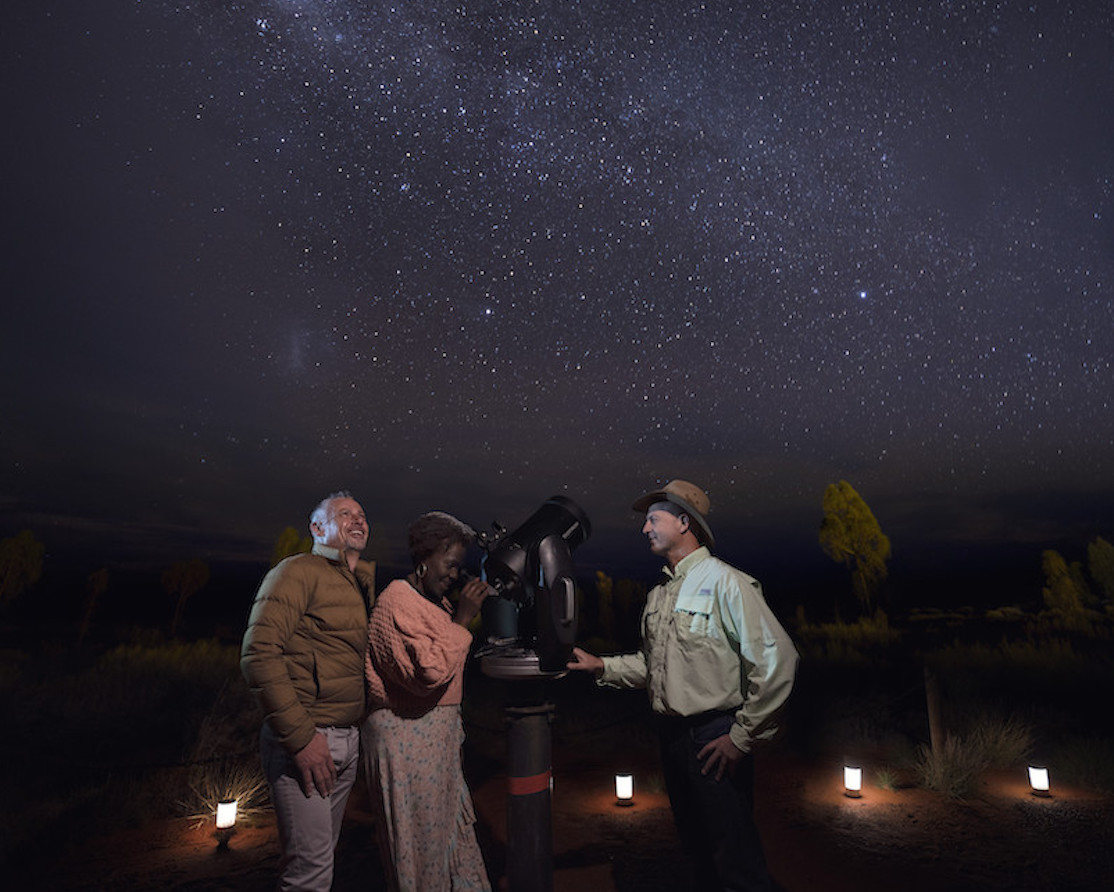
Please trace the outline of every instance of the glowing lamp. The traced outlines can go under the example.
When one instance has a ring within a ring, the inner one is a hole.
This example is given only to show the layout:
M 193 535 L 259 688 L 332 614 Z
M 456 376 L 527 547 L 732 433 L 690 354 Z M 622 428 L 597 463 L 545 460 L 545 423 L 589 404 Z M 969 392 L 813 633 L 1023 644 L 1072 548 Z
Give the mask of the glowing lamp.
M 615 787 L 617 804 L 623 806 L 628 806 L 633 804 L 633 775 L 629 774 L 615 774 Z
M 217 806 L 216 815 L 216 829 L 221 830 L 227 830 L 232 828 L 235 824 L 237 811 L 237 800 L 233 799 L 220 801 Z
M 1047 768 L 1042 766 L 1031 766 L 1028 767 L 1029 782 L 1031 787 L 1031 794 L 1038 797 L 1050 797 L 1050 792 L 1049 777 Z
M 218 851 L 227 851 L 229 841 L 232 835 L 236 833 L 235 825 L 237 810 L 237 800 L 233 799 L 218 801 L 216 813 L 216 831 L 215 835 L 218 841 Z
M 861 767 L 846 765 L 844 767 L 844 795 L 850 798 L 860 798 L 862 787 L 862 771 Z

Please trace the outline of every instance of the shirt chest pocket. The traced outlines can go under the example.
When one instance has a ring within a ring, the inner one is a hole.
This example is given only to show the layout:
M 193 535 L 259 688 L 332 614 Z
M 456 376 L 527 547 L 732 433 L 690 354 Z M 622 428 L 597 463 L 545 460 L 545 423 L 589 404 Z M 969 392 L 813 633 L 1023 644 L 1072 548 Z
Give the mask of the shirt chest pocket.
M 682 592 L 678 597 L 674 610 L 674 619 L 680 634 L 683 638 L 698 639 L 712 638 L 717 639 L 721 637 L 719 626 L 713 621 L 714 599 L 710 589 L 700 589 L 693 592 Z

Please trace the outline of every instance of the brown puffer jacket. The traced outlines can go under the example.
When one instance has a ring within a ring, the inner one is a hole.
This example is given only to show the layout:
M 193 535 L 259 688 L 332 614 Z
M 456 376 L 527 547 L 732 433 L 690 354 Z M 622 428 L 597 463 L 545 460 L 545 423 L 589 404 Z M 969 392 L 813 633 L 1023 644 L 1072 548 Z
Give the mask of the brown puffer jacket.
M 354 575 L 333 549 L 315 544 L 313 553 L 289 557 L 271 569 L 262 581 L 251 610 L 241 652 L 241 671 L 256 697 L 275 736 L 293 754 L 311 742 L 317 726 L 357 724 L 364 714 L 364 666 L 367 637 L 368 611 L 374 599 L 374 563 L 358 561 Z

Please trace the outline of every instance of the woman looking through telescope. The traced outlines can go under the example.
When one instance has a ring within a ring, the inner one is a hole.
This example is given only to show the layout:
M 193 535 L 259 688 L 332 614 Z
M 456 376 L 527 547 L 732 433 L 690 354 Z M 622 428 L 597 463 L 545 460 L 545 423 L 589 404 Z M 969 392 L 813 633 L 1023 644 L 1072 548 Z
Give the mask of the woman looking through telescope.
M 475 814 L 461 765 L 463 672 L 472 641 L 468 626 L 492 590 L 483 580 L 471 578 L 464 583 L 455 609 L 445 595 L 460 579 L 465 552 L 476 538 L 472 528 L 444 512 L 429 512 L 410 525 L 408 536 L 413 569 L 405 579 L 394 579 L 380 595 L 370 615 L 366 669 L 369 714 L 363 725 L 364 756 L 373 807 L 377 813 L 377 835 L 390 886 L 398 892 L 429 892 L 435 890 L 490 892 L 490 885 L 474 831 Z

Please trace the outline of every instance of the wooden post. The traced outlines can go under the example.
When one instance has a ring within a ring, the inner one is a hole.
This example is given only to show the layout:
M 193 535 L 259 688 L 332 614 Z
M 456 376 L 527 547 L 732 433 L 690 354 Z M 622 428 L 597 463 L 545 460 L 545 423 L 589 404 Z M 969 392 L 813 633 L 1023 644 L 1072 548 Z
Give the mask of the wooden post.
M 939 686 L 935 674 L 926 662 L 924 669 L 924 678 L 931 745 L 933 753 L 937 755 L 942 754 L 944 742 L 944 734 L 941 714 Z

